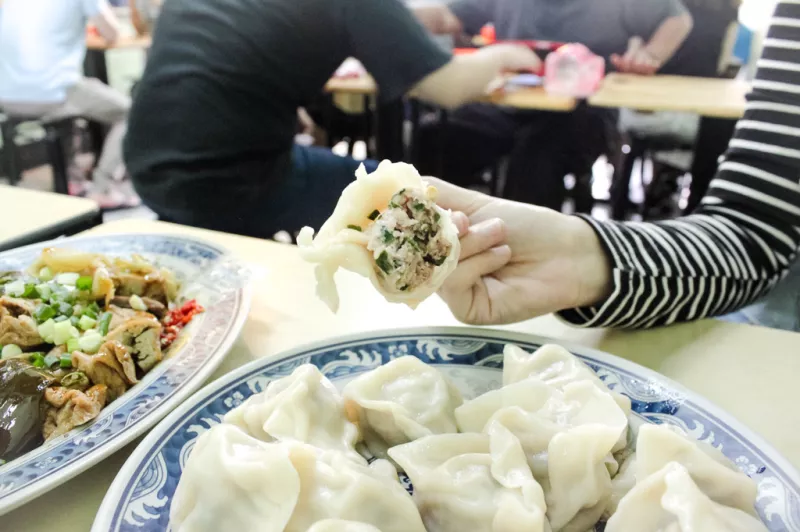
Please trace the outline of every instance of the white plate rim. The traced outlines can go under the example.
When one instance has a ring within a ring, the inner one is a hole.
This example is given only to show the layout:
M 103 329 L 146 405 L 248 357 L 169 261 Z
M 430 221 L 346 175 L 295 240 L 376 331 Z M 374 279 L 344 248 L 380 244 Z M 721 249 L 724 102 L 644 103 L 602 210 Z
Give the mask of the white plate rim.
M 109 488 L 97 512 L 90 532 L 102 532 L 107 531 L 125 486 L 145 455 L 165 434 L 173 424 L 196 406 L 216 393 L 222 388 L 264 365 L 277 363 L 307 352 L 318 350 L 334 344 L 353 342 L 391 340 L 422 335 L 440 335 L 462 336 L 466 339 L 489 338 L 513 343 L 518 341 L 542 344 L 553 343 L 561 345 L 572 352 L 613 364 L 626 371 L 648 378 L 682 394 L 688 399 L 738 432 L 771 459 L 795 484 L 800 485 L 800 475 L 792 464 L 770 444 L 733 416 L 701 395 L 655 371 L 623 358 L 587 346 L 538 335 L 492 328 L 447 326 L 425 326 L 406 328 L 384 329 L 338 336 L 303 344 L 297 347 L 282 351 L 272 357 L 257 359 L 246 364 L 208 384 L 159 422 L 128 457 Z
M 96 465 L 153 427 L 169 412 L 195 393 L 224 360 L 238 337 L 249 315 L 252 301 L 253 289 L 250 282 L 244 282 L 241 287 L 241 306 L 230 327 L 231 334 L 224 338 L 220 345 L 195 374 L 174 394 L 132 426 L 123 430 L 113 442 L 89 453 L 86 457 L 59 469 L 57 473 L 36 481 L 8 496 L 0 496 L 0 517 L 26 503 L 30 502 L 81 473 Z M 213 248 L 219 251 L 221 256 L 236 258 L 227 247 L 200 238 L 173 233 L 128 233 L 89 234 L 37 243 L 5 251 L 0 254 L 0 259 L 6 254 L 24 252 L 51 246 L 60 246 L 75 242 L 125 237 L 146 237 L 169 238 L 194 243 Z M 137 393 L 147 389 L 142 387 Z

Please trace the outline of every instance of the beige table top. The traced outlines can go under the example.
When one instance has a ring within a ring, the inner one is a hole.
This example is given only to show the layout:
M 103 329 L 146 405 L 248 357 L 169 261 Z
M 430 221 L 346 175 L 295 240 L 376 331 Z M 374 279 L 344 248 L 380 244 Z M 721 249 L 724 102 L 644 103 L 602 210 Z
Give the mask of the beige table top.
M 103 51 L 121 49 L 145 49 L 150 48 L 152 41 L 152 37 L 148 35 L 142 36 L 122 36 L 113 43 L 109 43 L 103 38 L 95 34 L 87 34 L 86 42 L 88 50 Z
M 8 243 L 32 234 L 56 229 L 60 226 L 74 221 L 81 218 L 88 218 L 95 215 L 99 212 L 98 204 L 88 199 L 3 185 L 0 185 L 0 244 Z
M 654 76 L 641 76 L 626 74 L 613 73 L 607 76 L 598 92 L 588 99 L 590 105 L 601 107 L 628 108 L 644 111 L 680 111 L 693 112 L 703 116 L 736 119 L 740 118 L 744 113 L 747 93 L 751 90 L 748 83 L 737 80 L 658 75 Z
M 798 468 L 800 463 L 800 409 L 793 408 L 800 400 L 797 377 L 800 373 L 800 334 L 796 334 L 711 320 L 645 332 L 615 332 L 573 329 L 550 316 L 515 325 L 506 329 L 533 333 L 601 349 L 656 370 L 716 403 L 766 439 Z M 230 354 L 212 378 L 217 378 L 251 360 L 273 356 L 285 349 L 337 335 L 398 327 L 430 325 L 458 325 L 444 304 L 436 297 L 427 300 L 415 311 L 385 302 L 366 280 L 348 272 L 337 274 L 343 304 L 335 316 L 315 297 L 313 267 L 302 261 L 294 247 L 270 242 L 154 222 L 129 220 L 98 226 L 90 233 L 139 232 L 179 233 L 200 237 L 225 246 L 253 268 L 254 299 L 249 319 Z M 58 529 L 63 532 L 87 532 L 106 491 L 135 444 L 132 444 L 47 495 L 48 500 L 58 501 Z M 33 532 L 52 532 L 53 513 L 42 511 L 41 503 L 31 502 L 3 517 L 3 530 Z
M 501 90 L 494 91 L 486 97 L 486 101 L 502 106 L 506 106 L 521 109 L 568 112 L 574 110 L 578 103 L 576 98 L 571 97 L 548 94 L 543 87 L 521 87 L 517 88 L 508 88 Z
M 369 75 L 352 78 L 331 78 L 324 87 L 324 91 L 330 93 L 336 93 L 362 95 L 372 95 L 378 93 L 378 87 L 374 79 Z

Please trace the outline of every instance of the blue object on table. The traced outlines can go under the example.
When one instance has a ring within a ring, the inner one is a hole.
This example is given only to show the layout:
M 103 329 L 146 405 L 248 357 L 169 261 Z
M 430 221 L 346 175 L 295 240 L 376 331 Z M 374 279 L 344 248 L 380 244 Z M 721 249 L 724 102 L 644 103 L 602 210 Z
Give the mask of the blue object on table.
M 733 56 L 740 60 L 743 65 L 748 64 L 750 59 L 753 39 L 753 31 L 749 28 L 741 24 L 739 24 L 733 51 Z

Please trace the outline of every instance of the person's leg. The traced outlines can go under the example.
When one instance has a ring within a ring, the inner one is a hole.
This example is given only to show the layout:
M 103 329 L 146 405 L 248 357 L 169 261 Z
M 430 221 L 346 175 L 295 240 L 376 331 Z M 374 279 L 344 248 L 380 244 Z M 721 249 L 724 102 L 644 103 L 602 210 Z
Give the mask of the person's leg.
M 81 116 L 104 124 L 111 127 L 109 132 L 105 139 L 101 156 L 95 167 L 94 179 L 97 186 L 103 187 L 116 177 L 124 173 L 124 167 L 122 153 L 122 143 L 126 129 L 126 120 L 131 104 L 130 98 L 96 79 L 90 78 L 83 78 L 68 90 L 66 105 L 61 109 L 44 118 L 55 119 L 65 116 Z
M 418 159 L 414 162 L 422 175 L 432 175 L 462 186 L 468 186 L 477 182 L 481 172 L 495 164 L 513 148 L 517 124 L 514 114 L 494 106 L 483 104 L 472 104 L 460 108 L 449 115 L 445 121 L 433 121 L 421 124 L 417 132 Z

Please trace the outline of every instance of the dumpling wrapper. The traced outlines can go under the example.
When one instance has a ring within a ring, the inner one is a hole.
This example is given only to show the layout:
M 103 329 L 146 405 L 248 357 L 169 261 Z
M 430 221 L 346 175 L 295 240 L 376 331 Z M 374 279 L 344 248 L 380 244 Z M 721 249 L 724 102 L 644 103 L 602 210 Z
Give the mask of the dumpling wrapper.
M 362 164 L 355 172 L 356 180 L 345 188 L 333 213 L 314 238 L 314 229 L 305 226 L 297 237 L 301 255 L 306 261 L 316 263 L 317 294 L 334 313 L 338 310 L 339 296 L 333 276 L 340 267 L 368 278 L 388 302 L 404 303 L 413 309 L 438 290 L 457 266 L 460 253 L 458 230 L 453 221 L 451 211 L 434 206 L 440 217 L 441 231 L 452 247 L 448 256 L 440 266 L 436 266 L 430 279 L 416 288 L 403 292 L 388 289 L 383 285 L 377 272 L 373 252 L 367 249 L 369 238 L 367 234 L 347 228 L 351 224 L 365 229 L 374 222 L 368 216 L 376 210 L 385 211 L 392 197 L 402 189 L 417 189 L 423 191 L 427 199 L 435 201 L 436 189 L 428 185 L 412 165 L 382 161 L 374 173 L 368 174 Z

